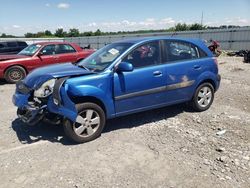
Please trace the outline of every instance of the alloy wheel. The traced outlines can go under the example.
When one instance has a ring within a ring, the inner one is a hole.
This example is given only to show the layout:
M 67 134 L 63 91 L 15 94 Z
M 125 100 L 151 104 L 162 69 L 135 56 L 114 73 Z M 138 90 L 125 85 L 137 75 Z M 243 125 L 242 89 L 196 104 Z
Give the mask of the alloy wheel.
M 212 100 L 212 91 L 210 87 L 206 86 L 203 87 L 199 90 L 197 100 L 199 101 L 197 101 L 200 106 L 204 108 L 208 106 L 208 104 L 209 106 Z
M 74 123 L 73 125 L 73 129 L 76 134 L 81 137 L 89 137 L 95 133 L 99 127 L 100 125 L 100 116 L 95 110 L 91 109 L 87 109 L 79 114 L 84 120 L 84 123 L 82 124 L 78 123 Z
M 22 73 L 18 70 L 12 70 L 9 74 L 11 79 L 15 81 L 21 80 L 22 76 Z

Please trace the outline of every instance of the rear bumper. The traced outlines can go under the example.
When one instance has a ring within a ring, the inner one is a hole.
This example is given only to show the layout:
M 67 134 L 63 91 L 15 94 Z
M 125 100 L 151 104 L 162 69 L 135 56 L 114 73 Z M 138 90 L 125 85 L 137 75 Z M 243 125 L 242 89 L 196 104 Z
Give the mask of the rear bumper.
M 217 76 L 217 81 L 219 81 L 220 83 L 221 79 L 221 75 L 219 73 Z
M 216 84 L 217 82 L 215 90 L 216 92 L 219 88 L 221 80 L 221 76 L 222 75 L 218 74 L 216 80 L 217 81 Z

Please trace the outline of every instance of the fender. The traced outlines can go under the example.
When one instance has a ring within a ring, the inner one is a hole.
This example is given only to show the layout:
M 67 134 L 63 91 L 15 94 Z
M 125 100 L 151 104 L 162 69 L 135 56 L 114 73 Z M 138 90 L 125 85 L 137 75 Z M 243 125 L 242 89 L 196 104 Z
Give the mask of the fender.
M 215 91 L 218 89 L 219 85 L 219 83 L 218 76 L 213 73 L 209 71 L 205 71 L 207 72 L 204 72 L 200 75 L 199 76 L 197 79 L 197 81 L 195 83 L 195 88 L 197 88 L 202 82 L 206 80 L 210 80 L 212 81 L 214 86 L 215 86 Z
M 61 100 L 62 98 L 61 104 L 57 104 L 53 99 L 53 96 L 51 95 L 48 100 L 47 107 L 50 112 L 54 113 L 59 114 L 66 117 L 70 119 L 71 121 L 76 122 L 76 120 L 78 113 L 76 109 L 75 104 L 72 102 L 67 93 L 68 88 L 67 85 L 60 87 L 60 92 Z
M 101 101 L 104 105 L 106 112 L 107 119 L 109 119 L 113 117 L 115 117 L 115 110 L 113 100 L 113 96 L 108 94 L 113 92 L 104 92 L 106 91 L 101 89 L 101 88 L 90 85 L 83 85 L 77 86 L 69 85 L 68 94 L 71 97 L 77 98 L 78 97 L 94 97 Z M 112 89 L 108 87 L 107 89 Z

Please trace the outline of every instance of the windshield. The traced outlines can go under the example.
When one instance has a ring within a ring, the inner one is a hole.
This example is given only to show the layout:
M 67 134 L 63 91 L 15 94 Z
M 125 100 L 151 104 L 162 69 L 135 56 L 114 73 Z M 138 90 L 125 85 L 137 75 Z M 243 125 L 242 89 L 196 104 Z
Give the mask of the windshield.
M 98 72 L 102 71 L 110 65 L 124 52 L 130 47 L 132 46 L 132 43 L 114 43 L 106 46 L 97 51 L 87 58 L 79 62 L 78 66 L 82 66 L 92 71 Z
M 40 44 L 33 44 L 28 46 L 18 53 L 20 55 L 25 55 L 30 56 L 34 55 L 41 46 Z

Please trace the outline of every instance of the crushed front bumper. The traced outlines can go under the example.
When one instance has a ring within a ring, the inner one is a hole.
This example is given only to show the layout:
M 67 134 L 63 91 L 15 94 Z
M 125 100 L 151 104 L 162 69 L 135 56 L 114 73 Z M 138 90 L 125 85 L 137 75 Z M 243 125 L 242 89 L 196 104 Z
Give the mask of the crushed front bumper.
M 28 101 L 28 99 L 30 95 L 15 93 L 12 98 L 12 101 L 14 105 L 18 107 L 17 114 L 20 119 L 24 122 L 31 125 L 35 125 L 36 124 L 43 119 L 44 115 L 44 113 L 43 113 L 47 106 L 48 105 L 39 106 L 34 103 L 36 102 L 32 102 Z
M 74 122 L 76 122 L 77 116 L 77 111 L 74 104 L 69 97 L 67 93 L 67 89 L 68 89 L 67 85 L 63 86 L 62 87 L 62 83 L 58 83 L 60 84 L 55 84 L 55 86 L 53 94 L 49 96 L 45 104 L 40 103 L 42 104 L 37 105 L 34 98 L 31 94 L 33 92 L 27 92 L 21 93 L 17 91 L 16 92 L 13 96 L 12 99 L 13 104 L 18 107 L 17 116 L 23 121 L 29 124 L 34 124 L 38 123 L 41 119 L 43 119 L 45 112 L 52 113 L 65 117 L 69 119 Z

